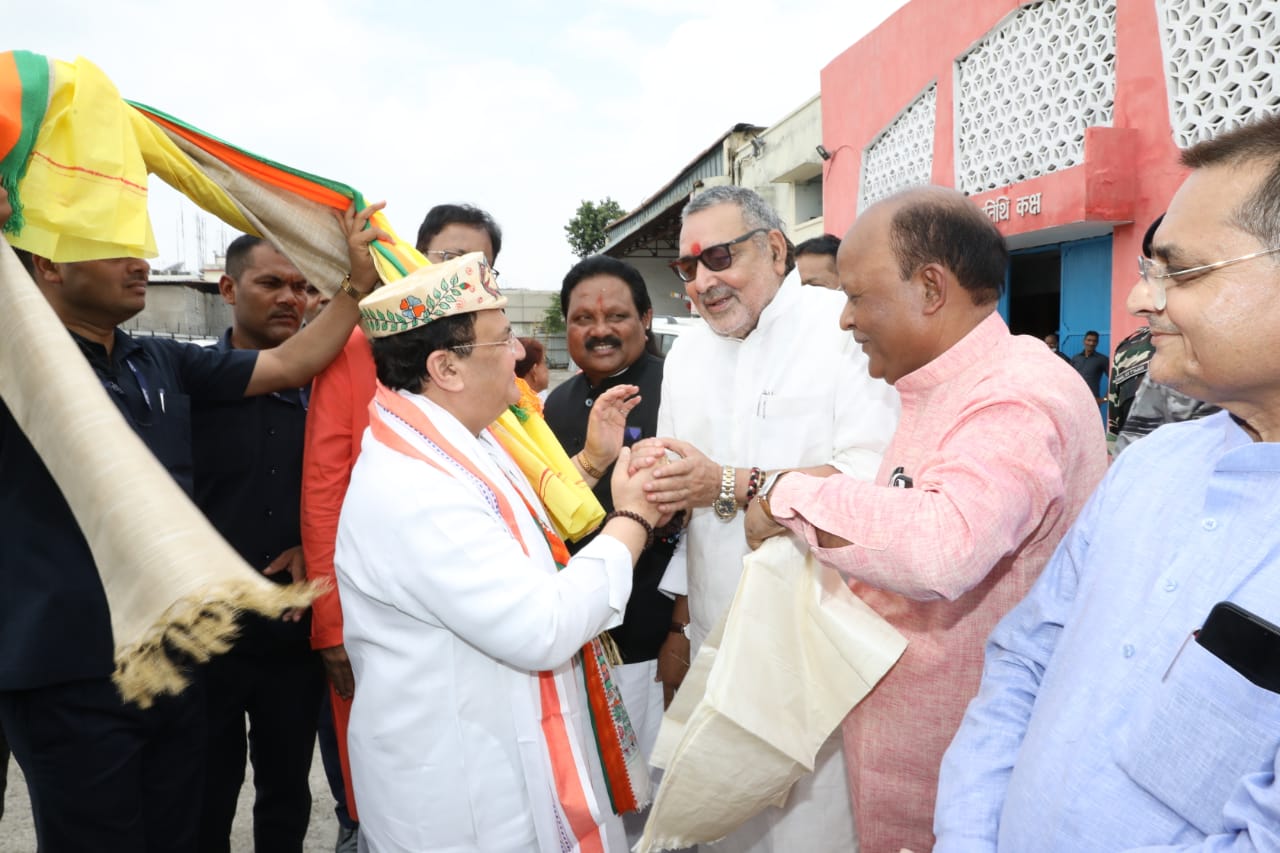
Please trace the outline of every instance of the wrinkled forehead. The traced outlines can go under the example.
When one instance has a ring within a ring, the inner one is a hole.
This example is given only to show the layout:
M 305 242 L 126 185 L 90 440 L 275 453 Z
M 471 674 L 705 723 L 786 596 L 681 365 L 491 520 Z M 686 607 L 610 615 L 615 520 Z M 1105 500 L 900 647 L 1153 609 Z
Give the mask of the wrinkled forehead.
M 679 244 L 681 256 L 697 255 L 710 246 L 726 243 L 740 236 L 747 230 L 740 208 L 735 204 L 726 202 L 701 210 L 689 215 L 682 224 Z

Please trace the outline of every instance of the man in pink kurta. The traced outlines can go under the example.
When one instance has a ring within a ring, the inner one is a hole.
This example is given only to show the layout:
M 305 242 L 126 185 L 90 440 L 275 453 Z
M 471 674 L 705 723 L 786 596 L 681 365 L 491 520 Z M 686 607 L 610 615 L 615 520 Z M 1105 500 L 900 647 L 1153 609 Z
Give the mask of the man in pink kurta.
M 1000 235 L 972 204 L 951 190 L 921 187 L 888 199 L 861 215 L 839 251 L 840 278 L 849 300 L 840 320 L 868 354 L 871 374 L 890 381 L 902 397 L 902 417 L 874 484 L 839 475 L 822 478 L 796 473 L 780 476 L 748 517 L 748 536 L 755 540 L 787 529 L 805 538 L 816 558 L 847 576 L 851 588 L 908 638 L 903 658 L 845 721 L 844 735 L 854 809 L 862 853 L 894 853 L 904 847 L 923 853 L 933 846 L 932 821 L 939 763 L 980 681 L 985 639 L 996 623 L 1026 593 L 1106 469 L 1105 439 L 1093 399 L 1071 368 L 1033 337 L 1013 336 L 995 310 L 1008 256 Z

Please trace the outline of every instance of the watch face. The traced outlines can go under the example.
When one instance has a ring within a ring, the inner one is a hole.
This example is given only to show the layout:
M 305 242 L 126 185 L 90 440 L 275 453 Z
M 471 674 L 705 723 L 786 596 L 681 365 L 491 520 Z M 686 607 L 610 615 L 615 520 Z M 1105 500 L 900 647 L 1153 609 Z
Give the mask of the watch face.
M 736 515 L 737 511 L 736 503 L 733 499 L 718 498 L 713 505 L 713 509 L 718 517 L 726 520 L 731 519 Z

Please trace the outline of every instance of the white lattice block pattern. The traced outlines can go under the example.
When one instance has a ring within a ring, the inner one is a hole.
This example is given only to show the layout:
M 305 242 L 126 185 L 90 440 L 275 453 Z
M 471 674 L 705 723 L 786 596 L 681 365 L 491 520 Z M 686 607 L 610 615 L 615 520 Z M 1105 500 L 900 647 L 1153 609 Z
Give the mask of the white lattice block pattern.
M 1112 126 L 1115 88 L 1116 0 L 1044 0 L 1019 9 L 957 61 L 956 133 L 957 141 L 957 186 L 966 193 L 979 193 L 1080 164 L 1083 160 L 1085 131 L 1089 126 Z
M 859 196 L 859 211 L 901 189 L 930 182 L 932 175 L 934 136 L 936 120 L 937 87 L 934 83 L 924 92 L 872 142 L 864 150 L 862 161 L 862 177 Z
M 1158 0 L 1170 104 L 1170 119 L 1176 145 L 1184 148 L 1246 122 L 1253 113 L 1273 112 L 1280 108 L 1280 91 L 1275 81 L 1280 72 L 1280 4 L 1274 0 Z

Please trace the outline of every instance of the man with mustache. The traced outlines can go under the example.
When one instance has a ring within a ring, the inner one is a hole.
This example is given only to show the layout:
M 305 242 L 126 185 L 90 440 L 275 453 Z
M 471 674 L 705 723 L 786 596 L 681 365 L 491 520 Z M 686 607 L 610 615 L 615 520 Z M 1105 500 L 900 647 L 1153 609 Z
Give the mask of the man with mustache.
M 889 386 L 867 374 L 867 359 L 837 325 L 842 299 L 826 288 L 801 286 L 779 216 L 758 194 L 746 188 L 721 185 L 695 196 L 683 210 L 679 257 L 672 265 L 706 325 L 679 336 L 665 365 L 657 438 L 637 453 L 670 451 L 683 458 L 656 467 L 650 497 L 665 511 L 692 510 L 688 528 L 668 571 L 667 589 L 686 595 L 694 652 L 728 608 L 737 587 L 747 549 L 742 511 L 763 485 L 764 474 L 792 467 L 825 472 L 842 471 L 867 480 L 874 476 L 897 419 L 897 396 Z M 849 851 L 854 829 L 838 734 L 820 750 L 814 773 L 795 784 L 783 809 L 768 808 L 711 849 L 718 851 Z
M 301 851 L 311 807 L 309 775 L 322 687 L 322 666 L 309 645 L 310 614 L 293 613 L 278 621 L 248 613 L 240 618 L 241 633 L 230 652 L 212 659 L 205 668 L 208 733 L 200 849 L 212 853 L 229 850 L 229 836 L 245 771 L 247 715 L 256 795 L 253 824 L 257 851 Z M 303 445 L 309 388 L 229 401 L 200 400 L 193 403 L 193 445 L 196 503 L 245 561 L 281 584 L 304 580 L 299 514 Z M 296 334 L 308 305 L 308 282 L 277 249 L 256 236 L 242 235 L 229 245 L 219 288 L 233 315 L 232 325 L 212 348 L 218 351 L 270 350 Z
M 583 259 L 565 275 L 560 298 L 570 356 L 582 371 L 553 390 L 544 404 L 544 417 L 568 454 L 577 455 L 587 470 L 603 474 L 593 489 L 605 510 L 614 508 L 610 489 L 612 458 L 587 444 L 587 422 L 596 398 L 617 385 L 637 385 L 641 401 L 628 415 L 625 445 L 655 435 L 664 361 L 646 351 L 646 332 L 652 317 L 651 302 L 641 274 L 628 263 L 601 254 Z M 681 631 L 688 618 L 684 607 L 674 618 L 672 599 L 657 589 L 675 545 L 675 538 L 660 538 L 642 554 L 636 566 L 632 591 L 623 624 L 609 631 L 622 656 L 622 665 L 613 670 L 644 756 L 650 756 L 664 709 L 688 664 L 688 640 Z M 628 815 L 623 819 L 633 844 L 644 827 L 640 816 Z M 572 546 L 575 552 L 591 541 L 590 537 Z
M 1272 113 L 1183 150 L 1179 161 L 1192 171 L 1172 198 L 1126 303 L 1151 329 L 1150 379 L 1227 410 L 1201 419 L 1162 427 L 1120 454 L 1029 595 L 996 627 L 988 642 L 982 685 L 942 763 L 935 824 L 939 851 L 1276 850 L 1280 834 L 1280 555 L 1280 351 L 1272 343 L 1280 332 L 1280 114 Z

